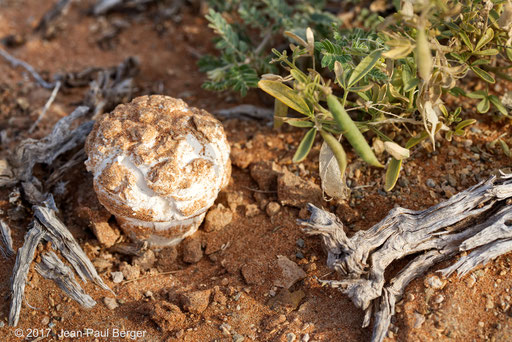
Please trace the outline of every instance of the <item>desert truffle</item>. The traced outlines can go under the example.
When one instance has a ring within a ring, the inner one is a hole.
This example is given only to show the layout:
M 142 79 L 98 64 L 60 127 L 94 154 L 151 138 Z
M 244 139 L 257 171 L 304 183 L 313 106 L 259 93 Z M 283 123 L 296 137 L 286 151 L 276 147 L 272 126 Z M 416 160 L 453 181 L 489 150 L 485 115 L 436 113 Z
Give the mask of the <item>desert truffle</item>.
M 116 218 L 125 232 L 133 239 L 146 240 L 154 245 L 173 245 L 195 232 L 202 221 L 208 208 L 213 204 L 219 192 L 229 181 L 231 170 L 229 155 L 230 149 L 221 123 L 205 110 L 189 107 L 184 101 L 166 96 L 154 95 L 138 97 L 128 104 L 121 104 L 110 113 L 99 118 L 88 138 L 85 147 L 88 157 L 86 162 L 87 170 L 93 173 L 95 190 L 99 200 Z

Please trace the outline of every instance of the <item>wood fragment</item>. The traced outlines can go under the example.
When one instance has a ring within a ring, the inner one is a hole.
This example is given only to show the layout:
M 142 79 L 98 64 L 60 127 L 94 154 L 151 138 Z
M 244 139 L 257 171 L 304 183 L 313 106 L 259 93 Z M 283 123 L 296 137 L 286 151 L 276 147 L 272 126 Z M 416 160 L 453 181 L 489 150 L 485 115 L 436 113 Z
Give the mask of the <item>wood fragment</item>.
M 463 251 L 472 251 L 458 260 L 454 265 L 439 271 L 447 276 L 454 272 L 462 276 L 476 267 L 512 250 L 512 207 L 508 202 L 512 197 L 512 174 L 503 174 L 499 177 L 493 177 L 453 196 L 448 200 L 424 210 L 416 211 L 398 207 L 390 211 L 384 219 L 366 231 L 359 231 L 349 238 L 345 235 L 342 222 L 334 215 L 310 204 L 311 217 L 307 220 L 298 222 L 307 227 L 303 230 L 310 235 L 320 235 L 328 252 L 327 265 L 345 277 L 341 280 L 320 280 L 321 283 L 338 289 L 350 297 L 354 304 L 365 311 L 364 327 L 369 325 L 372 310 L 375 310 L 372 341 L 379 342 L 386 336 L 395 308 L 395 303 L 402 295 L 410 281 L 423 274 L 441 261 Z M 414 259 L 390 280 L 386 282 L 385 273 L 390 264 L 409 255 L 415 255 Z
M 258 107 L 253 105 L 249 105 L 245 104 L 246 105 L 241 105 L 226 109 L 217 110 L 214 114 L 228 118 L 249 118 L 259 120 L 273 120 L 273 109 Z
M 38 118 L 30 128 L 28 132 L 33 134 L 33 132 L 40 122 L 44 117 L 46 113 L 55 99 L 58 92 L 61 86 L 61 82 L 57 80 L 55 87 L 52 92 L 51 95 L 42 110 L 41 113 Z
M 10 326 L 16 326 L 18 323 L 22 304 L 24 295 L 24 291 L 30 266 L 34 258 L 35 252 L 38 245 L 46 234 L 38 221 L 34 221 L 31 228 L 25 236 L 24 244 L 18 251 L 11 280 L 11 288 L 12 300 L 10 308 L 9 317 L 8 321 Z
M 83 144 L 88 134 L 92 128 L 93 122 L 89 121 L 84 123 L 74 130 L 71 129 L 71 125 L 78 119 L 88 113 L 89 107 L 81 106 L 75 109 L 71 114 L 59 120 L 51 133 L 47 136 L 39 140 L 29 139 L 24 140 L 16 149 L 10 159 L 11 165 L 13 166 L 17 179 L 21 181 L 32 181 L 32 170 L 35 164 L 40 163 L 51 165 L 54 160 L 62 154 L 78 146 Z
M 47 233 L 45 239 L 52 242 L 52 245 L 55 246 L 72 266 L 79 276 L 85 282 L 89 279 L 105 290 L 111 291 L 98 274 L 92 263 L 81 248 L 73 236 L 62 222 L 58 219 L 54 210 L 44 206 L 36 205 L 34 207 L 34 215 L 46 229 Z
M 49 11 L 45 13 L 45 14 L 39 22 L 35 29 L 35 31 L 46 31 L 50 24 L 52 22 L 62 14 L 64 13 L 69 4 L 70 4 L 71 0 L 59 0 Z
M 89 295 L 88 296 L 75 279 L 73 272 L 70 268 L 63 263 L 53 251 L 43 254 L 41 257 L 42 262 L 38 263 L 35 267 L 39 274 L 41 274 L 44 278 L 52 280 L 71 298 L 78 302 L 81 305 L 87 308 L 91 308 L 97 304 Z
M 15 254 L 15 252 L 13 248 L 13 243 L 11 235 L 11 230 L 9 226 L 2 220 L 0 218 L 0 237 L 3 244 L 3 247 L 1 243 L 0 246 L 0 251 L 5 258 L 9 258 Z
M 54 89 L 54 84 L 46 81 L 39 75 L 31 65 L 23 61 L 16 58 L 0 47 L 0 55 L 5 59 L 15 68 L 20 66 L 26 70 L 36 81 L 39 84 L 44 88 L 49 89 Z

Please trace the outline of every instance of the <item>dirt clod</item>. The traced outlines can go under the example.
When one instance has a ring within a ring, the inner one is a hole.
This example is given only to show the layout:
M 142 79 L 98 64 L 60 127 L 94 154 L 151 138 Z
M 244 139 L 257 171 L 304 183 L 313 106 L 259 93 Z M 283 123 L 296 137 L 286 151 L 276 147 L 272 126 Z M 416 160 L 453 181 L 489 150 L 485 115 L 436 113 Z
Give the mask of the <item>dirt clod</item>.
M 267 215 L 271 217 L 278 213 L 280 211 L 281 207 L 279 203 L 275 202 L 269 202 L 266 207 L 266 211 Z
M 320 206 L 322 203 L 322 192 L 319 186 L 312 182 L 305 180 L 286 170 L 279 176 L 277 184 L 278 198 L 281 204 L 293 206 L 301 208 L 305 206 L 309 202 Z
M 256 181 L 260 189 L 266 191 L 271 191 L 277 189 L 277 179 L 280 173 L 281 173 L 281 169 L 278 164 L 272 161 L 263 161 L 261 162 L 257 162 L 252 164 L 250 168 L 250 174 L 252 178 Z
M 262 212 L 256 204 L 249 204 L 245 206 L 245 213 L 246 217 L 251 218 L 260 214 Z
M 139 267 L 140 266 L 133 266 L 125 262 L 124 262 L 120 265 L 119 269 L 121 273 L 122 272 L 123 275 L 126 280 L 133 280 L 139 278 L 141 271 Z
M 179 297 L 180 306 L 186 311 L 196 314 L 199 314 L 206 310 L 210 302 L 210 297 L 212 292 L 211 288 L 207 290 L 202 290 L 181 294 Z
M 103 300 L 104 302 L 104 303 L 108 309 L 113 310 L 119 307 L 119 306 L 115 298 L 106 297 L 105 296 Z
M 146 303 L 141 310 L 150 316 L 151 320 L 159 326 L 161 330 L 166 331 L 172 331 L 181 328 L 186 318 L 185 314 L 182 312 L 178 306 L 173 304 L 166 301 L 160 301 L 158 302 Z
M 201 236 L 197 233 L 185 239 L 183 243 L 183 261 L 193 264 L 198 262 L 203 258 L 203 253 L 201 243 Z
M 230 223 L 232 221 L 233 215 L 229 208 L 225 208 L 222 204 L 219 204 L 213 208 L 209 210 L 205 218 L 204 229 L 206 232 L 210 232 L 220 230 Z
M 303 269 L 294 262 L 284 256 L 278 256 L 277 263 L 278 268 L 280 272 L 276 273 L 276 278 L 274 281 L 275 286 L 283 287 L 287 290 L 289 288 L 298 281 L 306 277 L 306 274 Z

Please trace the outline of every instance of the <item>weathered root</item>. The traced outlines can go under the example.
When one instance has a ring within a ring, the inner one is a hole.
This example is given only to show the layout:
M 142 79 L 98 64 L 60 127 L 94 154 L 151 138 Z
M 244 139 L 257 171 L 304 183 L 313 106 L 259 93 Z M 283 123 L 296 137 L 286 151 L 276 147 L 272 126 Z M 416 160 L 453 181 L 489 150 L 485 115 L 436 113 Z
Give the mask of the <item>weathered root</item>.
M 452 197 L 448 200 L 422 211 L 415 211 L 399 207 L 392 210 L 382 221 L 365 231 L 359 231 L 349 238 L 345 235 L 342 222 L 334 215 L 310 204 L 311 217 L 307 220 L 299 222 L 306 227 L 305 233 L 321 236 L 328 254 L 327 265 L 345 277 L 341 280 L 320 280 L 324 284 L 338 288 L 350 297 L 355 305 L 367 312 L 362 326 L 368 326 L 370 322 L 371 310 L 376 310 L 374 314 L 374 328 L 372 342 L 382 341 L 387 333 L 391 319 L 395 312 L 395 303 L 402 295 L 409 282 L 440 262 L 462 251 L 473 251 L 458 260 L 454 265 L 438 272 L 449 275 L 455 272 L 462 276 L 476 267 L 512 250 L 512 174 L 491 178 L 472 187 Z M 385 278 L 385 271 L 393 262 L 413 254 L 417 256 L 388 282 Z

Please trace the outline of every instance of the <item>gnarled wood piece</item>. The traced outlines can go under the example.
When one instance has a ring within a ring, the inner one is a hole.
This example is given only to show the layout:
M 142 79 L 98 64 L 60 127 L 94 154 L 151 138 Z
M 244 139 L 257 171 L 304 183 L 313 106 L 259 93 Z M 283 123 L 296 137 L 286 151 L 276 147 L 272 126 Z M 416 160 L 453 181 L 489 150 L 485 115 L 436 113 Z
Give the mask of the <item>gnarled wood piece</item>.
M 67 294 L 73 299 L 86 308 L 91 308 L 97 304 L 89 295 L 88 296 L 75 279 L 72 270 L 62 262 L 54 252 L 44 253 L 41 257 L 42 262 L 36 264 L 35 268 L 44 278 L 52 280 Z
M 366 311 L 364 325 L 368 326 L 372 308 L 376 308 L 374 329 L 372 341 L 382 341 L 386 335 L 394 309 L 395 303 L 402 294 L 409 282 L 443 260 L 452 256 L 461 251 L 474 250 L 449 268 L 439 271 L 447 275 L 457 271 L 461 277 L 475 267 L 512 250 L 512 174 L 491 178 L 472 187 L 452 197 L 448 200 L 422 211 L 415 211 L 399 207 L 392 210 L 382 221 L 365 231 L 359 231 L 349 238 L 345 234 L 342 223 L 336 216 L 310 204 L 311 217 L 305 221 L 299 220 L 308 234 L 321 236 L 328 253 L 327 265 L 346 277 L 341 280 L 321 280 L 322 283 L 338 288 L 350 297 L 356 306 Z M 386 282 L 385 271 L 395 261 L 413 254 L 417 256 L 392 279 Z
M 15 252 L 13 248 L 13 244 L 12 240 L 10 227 L 2 220 L 0 220 L 0 239 L 2 243 L 1 245 L 0 243 L 0 251 L 2 255 L 6 258 L 8 258 L 15 254 Z
M 16 326 L 18 322 L 24 295 L 24 291 L 30 266 L 33 260 L 37 246 L 46 234 L 42 226 L 35 220 L 32 227 L 25 236 L 25 241 L 22 247 L 18 251 L 11 280 L 11 284 L 12 300 L 9 315 L 9 325 Z

